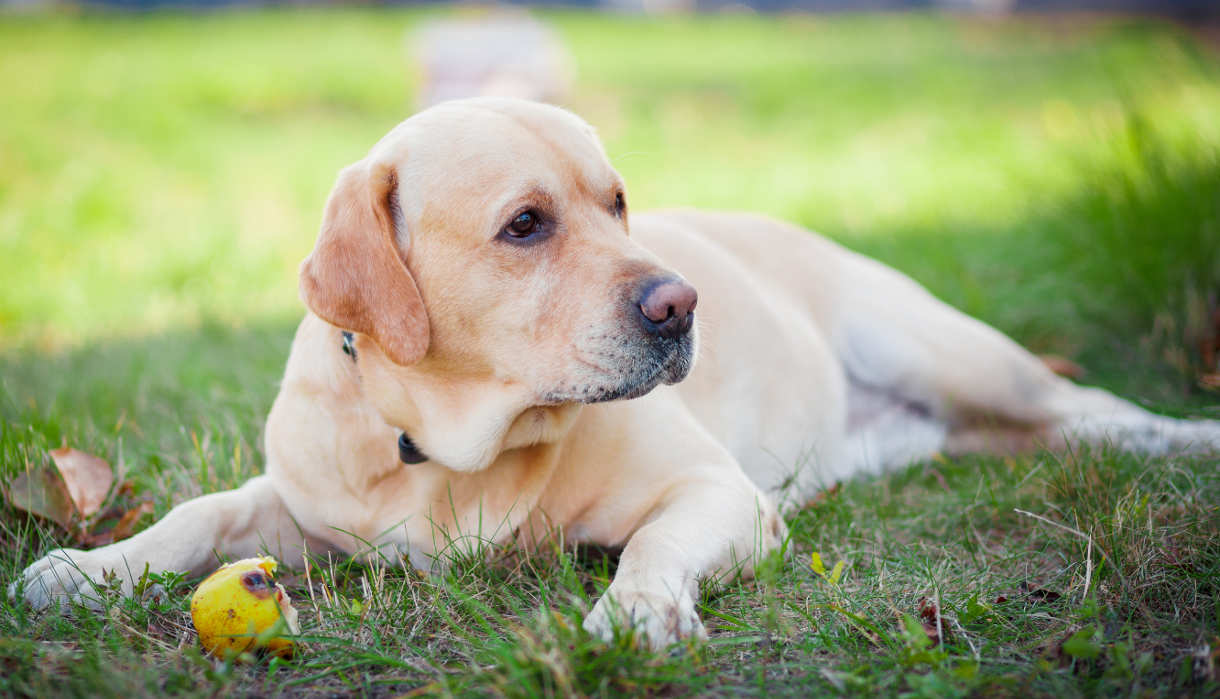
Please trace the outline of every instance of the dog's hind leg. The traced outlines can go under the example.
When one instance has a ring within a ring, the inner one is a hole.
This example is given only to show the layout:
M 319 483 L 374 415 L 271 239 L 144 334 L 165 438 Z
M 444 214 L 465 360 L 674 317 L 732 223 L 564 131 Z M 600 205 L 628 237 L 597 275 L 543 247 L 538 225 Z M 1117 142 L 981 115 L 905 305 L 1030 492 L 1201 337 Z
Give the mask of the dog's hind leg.
M 1113 444 L 1123 449 L 1155 454 L 1173 451 L 1220 452 L 1220 422 L 1208 420 L 1178 420 L 1151 413 L 1102 389 L 1080 386 L 1051 372 L 1038 358 L 995 329 L 946 305 L 906 276 L 871 259 L 849 252 L 841 259 L 840 280 L 834 293 L 839 305 L 829 334 L 851 382 L 879 390 L 927 411 L 951 429 L 946 448 L 955 451 L 983 449 L 1008 450 L 1023 445 L 1061 446 L 1065 440 Z
M 943 450 L 948 436 L 948 425 L 925 407 L 902 399 L 892 392 L 872 388 L 851 380 L 847 394 L 848 409 L 847 430 L 842 457 L 848 469 L 840 477 L 858 473 L 877 473 L 905 466 L 928 457 Z
M 70 600 L 97 607 L 102 596 L 99 586 L 108 586 L 110 580 L 117 581 L 123 594 L 130 594 L 147 567 L 148 572 L 178 571 L 193 574 L 203 574 L 219 563 L 217 554 L 239 559 L 266 551 L 285 560 L 295 560 L 301 553 L 305 540 L 266 475 L 252 479 L 239 488 L 191 499 L 173 508 L 164 518 L 132 538 L 92 550 L 59 549 L 52 551 L 25 569 L 21 579 L 8 585 L 10 599 L 21 592 L 29 604 L 36 609 L 45 608 L 56 600 Z

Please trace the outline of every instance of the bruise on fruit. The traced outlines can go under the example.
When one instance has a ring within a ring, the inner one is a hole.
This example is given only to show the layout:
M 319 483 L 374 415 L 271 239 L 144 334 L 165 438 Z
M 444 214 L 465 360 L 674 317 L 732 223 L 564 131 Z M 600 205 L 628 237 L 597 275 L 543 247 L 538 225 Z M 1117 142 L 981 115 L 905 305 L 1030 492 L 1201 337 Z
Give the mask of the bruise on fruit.
M 261 599 L 266 599 L 270 597 L 274 587 L 266 574 L 260 570 L 245 573 L 241 577 L 241 582 L 244 588 L 248 591 Z

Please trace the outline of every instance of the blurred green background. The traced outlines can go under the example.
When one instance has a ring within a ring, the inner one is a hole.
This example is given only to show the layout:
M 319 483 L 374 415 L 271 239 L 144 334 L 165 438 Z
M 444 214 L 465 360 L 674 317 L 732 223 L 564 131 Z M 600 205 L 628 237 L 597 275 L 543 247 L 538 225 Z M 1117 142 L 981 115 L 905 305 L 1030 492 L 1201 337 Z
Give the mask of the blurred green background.
M 1220 69 L 1213 47 L 1200 45 L 1174 26 L 1126 20 L 985 20 L 913 15 L 809 17 L 692 17 L 661 19 L 556 13 L 550 16 L 576 58 L 578 83 L 569 105 L 598 128 L 638 207 L 678 205 L 757 210 L 792 220 L 891 260 L 954 302 L 1032 340 L 1071 345 L 1076 313 L 1061 306 L 1126 306 L 1147 327 L 1149 312 L 1191 283 L 1203 290 L 1216 279 Z M 411 111 L 416 79 L 406 46 L 409 30 L 425 15 L 419 11 L 274 10 L 200 15 L 9 17 L 0 22 L 0 75 L 5 104 L 0 139 L 0 321 L 4 343 L 58 351 L 103 339 L 151 333 L 213 320 L 228 323 L 296 314 L 295 267 L 310 247 L 333 175 Z M 1087 256 L 1137 253 L 1152 258 L 1122 262 L 1109 279 L 1076 279 Z M 1142 211 L 1160 196 L 1173 199 L 1162 211 Z M 1063 297 L 1059 291 L 1102 293 L 1109 298 Z M 1140 250 L 1114 250 L 1114 234 Z
M 1164 405 L 1209 402 L 1199 385 L 1213 371 L 1206 352 L 1220 280 L 1220 63 L 1215 46 L 1168 22 L 1073 15 L 1000 19 L 929 14 L 652 17 L 556 11 L 545 13 L 575 57 L 577 81 L 568 105 L 599 129 L 613 163 L 625 175 L 634 207 L 693 206 L 761 211 L 805 225 L 896 265 L 954 304 L 995 324 L 1037 350 L 1069 355 L 1096 371 L 1093 379 Z M 40 394 L 35 357 L 88 357 L 108 346 L 206 329 L 275 328 L 272 364 L 283 359 L 291 323 L 303 310 L 296 297 L 295 268 L 310 248 L 334 174 L 410 113 L 420 74 L 407 49 L 412 31 L 440 9 L 275 9 L 212 13 L 8 15 L 0 19 L 0 164 L 0 343 L 7 391 Z

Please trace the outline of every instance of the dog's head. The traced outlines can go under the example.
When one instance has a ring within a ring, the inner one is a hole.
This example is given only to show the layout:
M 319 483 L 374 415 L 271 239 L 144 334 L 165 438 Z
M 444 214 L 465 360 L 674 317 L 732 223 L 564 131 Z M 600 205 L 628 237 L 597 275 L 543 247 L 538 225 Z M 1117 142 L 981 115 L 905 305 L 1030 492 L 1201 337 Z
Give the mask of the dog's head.
M 592 129 L 576 116 L 555 107 L 522 101 L 477 99 L 442 104 L 406 120 L 381 140 L 365 159 L 343 170 L 330 198 L 316 247 L 301 267 L 301 293 L 308 307 L 326 322 L 369 338 L 379 350 L 361 374 L 401 385 L 403 396 L 379 387 L 378 406 L 389 423 L 405 429 L 424 420 L 436 401 L 407 410 L 395 406 L 418 401 L 418 387 L 429 384 L 471 388 L 482 395 L 457 399 L 470 411 L 492 403 L 508 411 L 638 397 L 660 384 L 681 381 L 690 370 L 695 350 L 695 290 L 630 238 L 623 180 L 611 167 Z

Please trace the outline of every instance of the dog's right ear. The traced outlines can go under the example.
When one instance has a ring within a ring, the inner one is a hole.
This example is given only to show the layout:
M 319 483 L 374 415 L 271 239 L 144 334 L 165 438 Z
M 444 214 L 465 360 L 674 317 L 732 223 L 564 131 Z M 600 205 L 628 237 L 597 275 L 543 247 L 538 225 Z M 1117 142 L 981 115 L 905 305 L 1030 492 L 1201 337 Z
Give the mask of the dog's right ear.
M 429 342 L 429 321 L 417 287 L 396 244 L 399 213 L 397 203 L 397 173 L 391 165 L 361 161 L 342 170 L 328 201 L 320 233 L 314 249 L 301 265 L 299 288 L 302 299 L 310 310 L 325 321 L 342 329 L 369 336 L 393 362 L 402 365 L 413 364 L 425 355 Z

